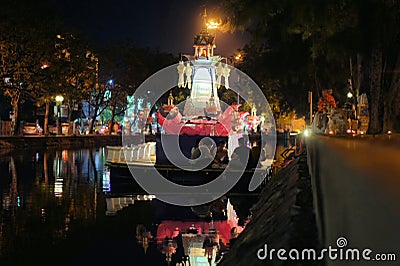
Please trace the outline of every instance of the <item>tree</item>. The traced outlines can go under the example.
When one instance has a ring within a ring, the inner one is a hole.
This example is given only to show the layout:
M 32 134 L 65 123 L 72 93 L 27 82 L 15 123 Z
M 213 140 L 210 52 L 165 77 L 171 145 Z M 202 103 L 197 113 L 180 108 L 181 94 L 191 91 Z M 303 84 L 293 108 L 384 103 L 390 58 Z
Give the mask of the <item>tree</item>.
M 105 85 L 112 96 L 107 101 L 108 106 L 107 107 L 111 109 L 110 123 L 111 127 L 108 133 L 112 134 L 113 129 L 114 120 L 116 116 L 123 115 L 127 107 L 127 96 L 133 94 L 138 86 L 147 78 L 154 73 L 162 68 L 175 63 L 179 60 L 170 54 L 165 54 L 145 48 L 146 49 L 133 47 L 129 42 L 124 42 L 109 47 L 105 50 L 100 50 L 100 60 L 102 63 L 99 70 L 100 83 Z
M 3 84 L 1 86 L 4 91 L 10 98 L 11 105 L 13 105 L 15 121 L 14 133 L 18 133 L 19 105 L 26 99 L 31 100 L 39 106 L 45 103 L 46 109 L 45 130 L 47 134 L 47 126 L 50 104 L 62 83 L 59 78 L 58 74 L 62 69 L 57 67 L 53 60 L 55 55 L 54 38 L 51 37 L 62 28 L 60 20 L 55 10 L 50 10 L 45 1 L 34 2 L 26 0 L 16 1 L 4 0 L 0 12 L 0 37 L 1 35 L 0 44 L 2 65 L 1 74 Z
M 295 85 L 304 96 L 313 83 L 316 89 L 321 86 L 336 86 L 347 91 L 346 80 L 352 76 L 351 69 L 357 69 L 357 76 L 356 88 L 368 93 L 371 119 L 369 133 L 378 133 L 398 125 L 399 111 L 399 73 L 398 54 L 400 27 L 399 19 L 400 2 L 388 0 L 346 1 L 348 0 L 304 1 L 232 1 L 226 0 L 224 8 L 230 12 L 232 24 L 238 27 L 246 28 L 253 33 L 255 43 L 267 47 L 261 57 L 273 60 L 263 62 L 269 67 L 269 75 L 280 80 L 283 88 Z M 349 68 L 349 61 L 356 63 Z M 291 94 L 284 93 L 287 98 Z M 354 62 L 351 58 L 357 58 Z
M 40 54 L 36 52 L 41 49 L 39 48 L 37 40 L 33 36 L 38 36 L 38 33 L 36 29 L 8 25 L 2 24 L 0 28 L 3 29 L 7 27 L 8 31 L 1 31 L 0 38 L 1 76 L 1 87 L 3 90 L 4 94 L 10 98 L 10 103 L 13 109 L 14 116 L 13 131 L 14 136 L 19 133 L 19 109 L 22 97 L 30 92 L 33 89 L 32 78 L 34 74 L 32 70 L 36 68 L 40 63 Z
M 65 102 L 68 107 L 68 122 L 72 122 L 72 111 L 75 104 L 83 100 L 87 100 L 95 94 L 97 94 L 98 84 L 98 59 L 94 53 L 78 38 L 68 32 L 67 34 L 57 35 L 57 39 L 55 43 L 56 53 L 55 52 L 56 57 L 55 61 L 58 66 L 59 74 L 62 79 L 62 89 L 59 93 L 64 95 Z
M 35 90 L 33 90 L 31 94 L 33 99 L 35 100 L 38 107 L 45 105 L 45 112 L 44 123 L 43 127 L 45 136 L 49 134 L 48 127 L 49 123 L 50 107 L 51 103 L 55 101 L 55 97 L 57 93 L 60 89 L 62 83 L 58 74 L 59 70 L 56 64 L 50 64 L 48 60 L 41 65 L 41 67 L 35 72 Z M 51 56 L 48 57 L 51 58 Z
M 89 105 L 91 110 L 89 114 L 87 116 L 91 118 L 91 121 L 89 125 L 89 134 L 93 134 L 94 125 L 97 117 L 100 116 L 103 111 L 108 107 L 108 102 L 106 98 L 104 97 L 107 90 L 107 87 L 103 84 L 99 84 L 94 90 L 90 92 L 89 100 L 88 98 L 87 102 Z
M 114 131 L 115 116 L 120 116 L 124 114 L 127 108 L 127 97 L 129 93 L 126 87 L 119 85 L 114 85 L 109 87 L 109 90 L 111 94 L 111 96 L 109 99 L 109 106 L 111 110 L 111 115 L 109 123 L 110 126 L 109 130 L 109 134 L 112 134 Z
M 33 73 L 34 73 L 32 81 L 34 89 L 29 94 L 38 107 L 45 105 L 44 134 L 48 136 L 48 129 L 50 110 L 50 106 L 52 102 L 55 102 L 55 96 L 63 90 L 63 76 L 59 74 L 64 72 L 63 65 L 59 64 L 55 46 L 54 38 L 48 36 L 44 36 L 40 39 L 41 55 L 40 61 L 33 69 Z

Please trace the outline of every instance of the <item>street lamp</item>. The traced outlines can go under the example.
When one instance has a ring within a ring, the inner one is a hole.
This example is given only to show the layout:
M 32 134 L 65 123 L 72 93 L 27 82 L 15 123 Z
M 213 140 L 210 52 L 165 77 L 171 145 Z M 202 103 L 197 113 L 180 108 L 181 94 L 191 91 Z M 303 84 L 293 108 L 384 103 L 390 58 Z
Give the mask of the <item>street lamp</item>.
M 237 61 L 241 61 L 242 59 L 242 54 L 241 53 L 237 53 L 234 57 L 235 60 Z
M 62 134 L 61 121 L 61 115 L 60 108 L 62 103 L 64 99 L 65 98 L 61 95 L 57 95 L 55 98 L 57 105 L 57 121 L 56 119 L 57 127 L 57 135 L 61 135 Z
M 350 90 L 347 94 L 347 98 L 349 98 L 349 99 L 353 97 L 353 95 L 351 91 Z

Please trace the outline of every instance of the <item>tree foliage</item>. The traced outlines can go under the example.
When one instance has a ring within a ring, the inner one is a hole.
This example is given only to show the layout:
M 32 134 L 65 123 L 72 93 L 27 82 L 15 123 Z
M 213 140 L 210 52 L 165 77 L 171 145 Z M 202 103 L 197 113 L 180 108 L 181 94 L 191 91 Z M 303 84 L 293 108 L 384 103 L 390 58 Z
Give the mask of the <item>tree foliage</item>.
M 0 79 L 1 88 L 4 94 L 9 97 L 10 103 L 13 108 L 15 122 L 13 128 L 14 135 L 18 132 L 19 118 L 19 106 L 21 102 L 28 98 L 34 87 L 32 82 L 34 74 L 34 71 L 40 63 L 41 56 L 39 44 L 32 36 L 37 36 L 39 32 L 35 29 L 22 27 L 18 25 L 11 26 L 7 23 L 4 23 L 2 28 L 6 27 L 8 31 L 1 31 L 0 36 L 0 62 L 1 66 Z
M 113 111 L 113 116 L 122 114 L 126 105 L 126 96 L 133 93 L 136 87 L 155 71 L 175 60 L 173 56 L 134 47 L 128 42 L 110 46 L 100 51 L 93 46 L 88 46 L 76 32 L 72 29 L 64 27 L 56 12 L 44 1 L 33 2 L 26 0 L 15 1 L 5 0 L 0 11 L 0 57 L 1 61 L 0 86 L 3 94 L 10 99 L 10 104 L 14 110 L 16 120 L 18 120 L 18 113 L 21 104 L 24 100 L 28 100 L 38 106 L 45 106 L 46 111 L 44 128 L 46 132 L 50 110 L 50 106 L 55 104 L 55 95 L 64 95 L 64 104 L 69 107 L 69 120 L 71 120 L 72 110 L 76 103 L 84 101 L 88 103 L 94 111 L 91 118 L 95 120 L 104 108 L 110 107 Z M 106 90 L 111 90 L 113 97 L 105 101 L 104 94 Z M 114 79 L 118 83 L 112 87 L 106 85 L 109 79 Z M 14 133 L 19 131 L 15 126 Z M 14 125 L 19 125 L 18 121 Z
M 229 15 L 229 20 L 236 28 L 248 30 L 253 36 L 253 43 L 246 49 L 247 56 L 245 60 L 249 60 L 254 68 L 263 69 L 263 77 L 280 80 L 280 89 L 291 105 L 303 111 L 307 90 L 313 89 L 316 94 L 323 88 L 336 88 L 337 97 L 340 101 L 348 88 L 346 83 L 348 78 L 354 78 L 353 83 L 359 93 L 366 92 L 369 96 L 371 119 L 369 133 L 377 133 L 388 129 L 399 128 L 400 113 L 399 102 L 399 63 L 400 2 L 391 0 L 329 0 L 319 1 L 307 0 L 303 1 L 283 0 L 227 0 L 222 4 Z
M 124 42 L 109 47 L 105 50 L 101 50 L 101 54 L 100 59 L 101 63 L 100 74 L 99 74 L 101 83 L 108 84 L 107 87 L 111 94 L 111 98 L 106 101 L 111 111 L 111 117 L 110 124 L 113 125 L 115 116 L 123 115 L 127 106 L 127 96 L 133 94 L 138 86 L 143 82 L 151 75 L 162 68 L 177 62 L 177 58 L 170 54 L 166 54 L 151 50 L 147 48 L 138 48 L 133 46 L 128 42 Z M 107 83 L 112 80 L 112 84 Z

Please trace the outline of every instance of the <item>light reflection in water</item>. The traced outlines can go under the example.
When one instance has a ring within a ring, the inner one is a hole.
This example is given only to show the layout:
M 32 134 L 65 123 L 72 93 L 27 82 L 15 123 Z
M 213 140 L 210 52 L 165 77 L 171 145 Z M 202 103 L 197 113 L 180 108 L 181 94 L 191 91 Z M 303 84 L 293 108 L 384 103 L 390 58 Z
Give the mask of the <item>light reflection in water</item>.
M 41 254 L 45 250 L 53 252 L 55 257 L 62 253 L 56 247 L 68 238 L 73 229 L 79 231 L 94 224 L 98 206 L 97 191 L 102 191 L 98 176 L 102 169 L 104 154 L 104 150 L 95 150 L 84 149 L 80 150 L 52 150 L 40 151 L 32 150 L 18 152 L 14 151 L 0 157 L 0 185 L 0 198 L 1 202 L 0 213 L 0 265 L 5 265 L 6 258 L 11 265 L 25 265 L 34 263 L 24 261 L 21 255 L 30 255 L 40 261 L 36 254 Z
M 132 233 L 138 224 L 143 224 L 151 230 L 153 235 L 157 236 L 157 227 L 165 220 L 190 218 L 204 220 L 200 209 L 194 211 L 189 208 L 177 208 L 163 204 L 150 195 L 123 195 L 113 194 L 112 178 L 108 168 L 104 165 L 106 156 L 104 148 L 96 149 L 62 150 L 36 150 L 10 153 L 0 157 L 0 178 L 0 199 L 2 203 L 0 207 L 0 265 L 5 265 L 6 258 L 11 265 L 60 265 L 76 265 L 97 263 L 115 265 L 121 254 L 119 242 L 124 243 L 136 238 Z M 158 252 L 161 257 L 161 249 L 152 250 L 150 245 L 149 250 L 144 256 L 142 249 L 129 250 L 126 254 L 136 256 L 138 263 L 142 258 L 149 265 L 158 265 L 149 254 Z M 236 199 L 231 201 L 242 220 L 246 218 L 250 206 L 255 199 L 249 201 Z M 223 210 L 215 205 L 209 207 L 220 211 L 214 212 L 214 219 L 232 214 L 233 207 Z M 107 259 L 100 255 L 94 259 L 93 254 L 107 254 Z M 130 242 L 127 247 L 135 247 Z M 110 243 L 114 243 L 115 249 Z
M 111 184 L 110 173 L 110 169 L 106 166 L 104 169 L 103 173 L 102 182 L 103 192 L 110 192 L 111 190 Z
M 107 204 L 106 215 L 109 216 L 113 216 L 117 214 L 117 212 L 130 205 L 136 204 L 134 203 L 136 202 L 147 201 L 151 201 L 156 198 L 154 195 L 122 195 L 118 197 L 113 196 L 109 197 L 106 198 L 106 206 Z

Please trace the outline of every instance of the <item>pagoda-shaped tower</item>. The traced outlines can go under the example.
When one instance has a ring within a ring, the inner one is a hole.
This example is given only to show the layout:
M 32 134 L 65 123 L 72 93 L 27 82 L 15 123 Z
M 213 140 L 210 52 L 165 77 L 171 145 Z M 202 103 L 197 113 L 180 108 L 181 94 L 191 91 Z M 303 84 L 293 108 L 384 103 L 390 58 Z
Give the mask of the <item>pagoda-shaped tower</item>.
M 193 45 L 194 51 L 194 57 L 188 56 L 192 65 L 190 65 L 189 60 L 186 64 L 186 74 L 188 69 L 193 73 L 193 78 L 189 78 L 192 83 L 187 86 L 191 91 L 189 101 L 191 101 L 184 110 L 184 116 L 189 118 L 195 116 L 202 116 L 207 115 L 216 118 L 221 113 L 221 109 L 217 92 L 216 75 L 216 66 L 220 61 L 222 57 L 214 55 L 214 48 L 216 48 L 215 39 L 215 34 L 211 34 L 208 30 L 207 25 L 207 14 L 205 9 L 203 17 L 204 23 L 200 33 L 195 36 Z
M 194 55 L 196 59 L 200 58 L 200 57 L 204 58 L 208 58 L 213 56 L 214 54 L 214 48 L 216 48 L 215 41 L 215 35 L 213 35 L 208 32 L 207 23 L 207 14 L 205 9 L 204 11 L 204 16 L 203 14 L 204 22 L 200 34 L 197 34 L 194 38 Z

